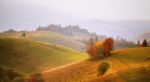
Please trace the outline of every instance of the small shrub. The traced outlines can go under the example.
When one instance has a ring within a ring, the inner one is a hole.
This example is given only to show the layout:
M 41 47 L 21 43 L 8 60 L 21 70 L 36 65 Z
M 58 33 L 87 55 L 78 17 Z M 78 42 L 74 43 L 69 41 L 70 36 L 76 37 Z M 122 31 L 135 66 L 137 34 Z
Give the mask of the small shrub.
M 24 31 L 22 34 L 22 37 L 26 37 L 26 33 Z
M 99 64 L 97 71 L 98 69 L 98 76 L 101 75 L 105 74 L 105 73 L 110 67 L 109 63 L 105 62 L 101 62 L 100 65 Z

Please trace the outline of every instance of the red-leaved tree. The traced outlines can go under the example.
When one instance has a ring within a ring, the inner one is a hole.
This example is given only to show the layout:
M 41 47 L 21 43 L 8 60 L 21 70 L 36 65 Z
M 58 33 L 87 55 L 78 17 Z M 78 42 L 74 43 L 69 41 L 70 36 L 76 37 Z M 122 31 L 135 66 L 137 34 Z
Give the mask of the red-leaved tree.
M 103 45 L 104 51 L 104 56 L 110 55 L 110 51 L 113 50 L 113 45 L 114 41 L 111 37 L 109 38 L 104 41 L 102 47 Z

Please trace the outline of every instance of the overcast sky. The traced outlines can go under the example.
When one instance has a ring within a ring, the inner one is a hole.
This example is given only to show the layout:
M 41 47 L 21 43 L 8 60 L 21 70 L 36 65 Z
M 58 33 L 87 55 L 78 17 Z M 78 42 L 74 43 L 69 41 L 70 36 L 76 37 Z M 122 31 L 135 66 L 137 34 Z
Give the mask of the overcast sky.
M 31 29 L 39 25 L 46 25 L 52 23 L 67 23 L 69 24 L 73 22 L 77 22 L 87 20 L 93 19 L 106 20 L 133 20 L 137 19 L 146 20 L 150 20 L 150 0 L 0 0 L 0 30 L 3 30 L 8 28 L 12 28 L 23 29 L 26 27 L 31 28 Z

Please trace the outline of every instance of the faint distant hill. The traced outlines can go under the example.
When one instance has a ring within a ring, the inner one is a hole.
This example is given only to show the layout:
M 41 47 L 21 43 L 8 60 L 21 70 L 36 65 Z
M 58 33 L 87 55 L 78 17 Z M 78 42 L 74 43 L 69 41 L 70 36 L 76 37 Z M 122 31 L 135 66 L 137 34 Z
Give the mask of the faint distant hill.
M 149 45 L 150 43 L 150 32 L 146 32 L 146 33 L 141 34 L 137 37 L 135 38 L 138 40 L 143 41 L 144 39 L 148 40 Z
M 90 20 L 86 21 L 83 23 L 82 24 L 83 27 L 87 27 L 88 30 L 98 32 L 96 33 L 103 34 L 109 36 L 113 36 L 117 37 L 118 36 L 131 39 L 131 40 L 135 40 L 132 38 L 138 36 L 138 35 L 146 32 L 150 32 L 150 20 L 122 20 L 118 21 L 120 20 L 116 21 L 104 21 L 97 19 L 92 19 L 94 20 Z
M 150 40 L 150 32 L 146 32 L 148 33 L 144 33 L 138 36 L 138 39 L 141 40 L 145 39 Z

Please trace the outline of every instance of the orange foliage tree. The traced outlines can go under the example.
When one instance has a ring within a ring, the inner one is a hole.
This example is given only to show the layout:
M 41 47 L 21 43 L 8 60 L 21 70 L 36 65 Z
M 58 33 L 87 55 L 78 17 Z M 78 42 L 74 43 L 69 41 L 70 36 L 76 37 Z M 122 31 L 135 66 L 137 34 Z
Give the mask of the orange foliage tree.
M 103 46 L 104 50 L 105 54 L 104 52 L 104 56 L 110 55 L 110 51 L 113 50 L 113 45 L 114 41 L 111 37 L 109 38 L 104 41 L 102 46 Z
M 110 55 L 110 51 L 113 50 L 113 44 L 114 42 L 112 38 L 107 38 L 101 45 L 99 41 L 98 43 L 97 41 L 98 45 L 96 45 L 96 42 L 92 39 L 91 38 L 87 46 L 87 51 L 85 51 L 89 54 L 90 58 L 99 58 L 101 55 L 106 56 Z
M 98 51 L 94 40 L 92 39 L 90 39 L 90 41 L 87 46 L 87 51 L 86 51 L 89 55 L 91 58 L 96 58 L 97 56 Z

